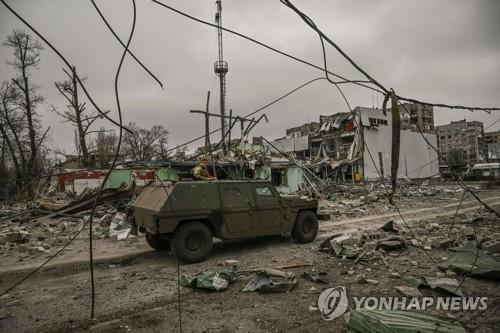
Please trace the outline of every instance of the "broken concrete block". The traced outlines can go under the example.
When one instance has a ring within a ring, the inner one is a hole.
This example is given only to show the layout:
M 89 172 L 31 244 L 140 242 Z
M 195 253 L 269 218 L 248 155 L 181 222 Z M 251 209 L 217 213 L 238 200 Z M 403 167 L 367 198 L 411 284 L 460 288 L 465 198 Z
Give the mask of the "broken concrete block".
M 335 241 L 340 244 L 345 244 L 344 242 L 352 237 L 351 235 L 347 234 L 342 234 L 337 236 L 333 238 L 332 237 L 332 241 Z
M 379 241 L 377 244 L 377 249 L 381 249 L 385 251 L 392 251 L 400 249 L 406 248 L 406 246 L 405 242 L 400 239 L 391 239 L 393 240 L 389 240 Z
M 433 223 L 429 223 L 428 225 L 428 229 L 431 230 L 436 230 L 440 228 L 439 224 L 434 222 Z
M 360 235 L 358 244 L 362 245 L 367 242 L 374 241 L 376 241 L 388 238 L 391 236 L 387 233 L 382 231 L 365 231 Z
M 429 241 L 431 246 L 435 248 L 446 248 L 452 245 L 453 241 L 451 238 L 443 236 L 438 236 L 436 237 L 431 237 L 427 240 Z
M 413 229 L 413 233 L 416 235 L 428 235 L 429 233 L 430 232 L 427 229 L 423 228 L 418 227 L 420 228 L 415 228 Z
M 466 238 L 466 239 L 471 240 L 475 239 L 475 231 L 473 227 L 468 226 L 463 228 L 463 233 Z
M 499 239 L 495 239 L 483 242 L 481 245 L 482 249 L 489 252 L 490 253 L 500 253 L 500 237 Z
M 403 295 L 405 296 L 412 297 L 416 297 L 421 296 L 421 293 L 418 288 L 414 287 L 406 286 L 396 286 L 395 289 Z

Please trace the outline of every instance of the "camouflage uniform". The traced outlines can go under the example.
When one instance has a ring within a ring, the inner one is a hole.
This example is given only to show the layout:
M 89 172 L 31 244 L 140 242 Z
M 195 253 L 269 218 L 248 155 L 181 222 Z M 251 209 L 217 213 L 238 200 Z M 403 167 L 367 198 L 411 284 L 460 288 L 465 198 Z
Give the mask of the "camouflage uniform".
M 208 180 L 212 178 L 208 172 L 207 168 L 203 166 L 199 165 L 193 169 L 192 173 L 195 178 L 199 180 Z

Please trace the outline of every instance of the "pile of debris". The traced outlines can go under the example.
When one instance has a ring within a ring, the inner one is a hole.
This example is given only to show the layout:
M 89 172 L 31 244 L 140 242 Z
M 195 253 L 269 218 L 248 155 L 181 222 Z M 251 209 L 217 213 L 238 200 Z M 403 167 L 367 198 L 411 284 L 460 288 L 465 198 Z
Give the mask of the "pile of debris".
M 24 257 L 45 254 L 51 254 L 53 247 L 61 247 L 65 245 L 78 233 L 77 238 L 83 239 L 88 238 L 88 222 L 97 194 L 97 190 L 85 190 L 78 196 L 67 193 L 57 192 L 30 203 L 7 205 L 0 207 L 0 253 L 4 256 L 10 256 L 15 250 L 21 254 L 20 261 Z M 133 191 L 127 185 L 114 189 L 105 189 L 99 196 L 94 216 L 93 239 L 123 240 L 130 236 L 131 224 L 128 212 L 133 195 Z
M 329 184 L 322 187 L 317 187 L 320 191 L 320 195 L 316 196 L 306 193 L 302 193 L 304 198 L 311 196 L 320 198 L 318 215 L 321 220 L 328 220 L 338 217 L 355 217 L 363 215 L 367 213 L 383 213 L 392 209 L 388 199 L 388 193 L 392 192 L 388 185 L 380 183 L 370 183 L 366 185 L 355 185 Z M 414 203 L 414 197 L 430 197 L 441 200 L 456 200 L 457 193 L 463 193 L 464 189 L 448 189 L 430 185 L 426 180 L 420 184 L 407 180 L 403 180 L 399 182 L 395 197 L 398 201 L 399 208 L 410 206 Z
M 462 220 L 456 223 L 452 220 L 445 223 L 430 222 L 425 221 L 413 223 L 407 226 L 402 223 L 397 223 L 391 220 L 379 229 L 369 229 L 360 231 L 354 234 L 335 234 L 325 240 L 320 246 L 320 251 L 327 252 L 344 259 L 352 259 L 356 262 L 363 260 L 371 260 L 378 259 L 388 266 L 384 256 L 391 252 L 406 249 L 410 247 L 416 247 L 428 251 L 435 249 L 460 251 L 472 242 L 476 248 L 476 241 L 479 248 L 494 256 L 500 256 L 500 235 L 491 232 L 490 228 L 478 226 L 479 222 L 493 222 L 498 220 L 494 214 L 479 214 Z

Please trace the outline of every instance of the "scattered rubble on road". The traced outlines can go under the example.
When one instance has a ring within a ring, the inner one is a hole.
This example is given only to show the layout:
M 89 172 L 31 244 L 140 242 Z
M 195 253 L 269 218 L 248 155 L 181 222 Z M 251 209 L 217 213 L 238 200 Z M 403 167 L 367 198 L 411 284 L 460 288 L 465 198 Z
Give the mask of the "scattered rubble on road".
M 297 284 L 297 279 L 294 274 L 295 273 L 290 272 L 282 271 L 275 269 L 266 268 L 254 274 L 252 278 L 242 290 L 244 292 L 249 292 L 258 291 L 262 293 L 290 292 Z
M 332 286 L 345 285 L 350 295 L 369 295 L 390 294 L 402 297 L 448 295 L 455 297 L 470 295 L 468 281 L 474 280 L 475 285 L 483 285 L 483 276 L 498 281 L 500 272 L 499 253 L 500 225 L 497 217 L 483 210 L 460 211 L 457 215 L 414 218 L 404 222 L 393 216 L 385 218 L 387 211 L 384 207 L 387 200 L 382 192 L 376 195 L 368 195 L 381 190 L 381 185 L 374 185 L 369 192 L 352 188 L 337 192 L 319 208 L 329 218 L 329 232 L 336 231 L 310 245 L 283 245 L 281 249 L 283 253 L 274 257 L 275 249 L 264 245 L 267 257 L 264 261 L 259 253 L 242 255 L 222 252 L 222 258 L 199 265 L 182 266 L 183 274 L 180 280 L 183 292 L 196 291 L 189 297 L 203 303 L 211 294 L 233 298 L 231 305 L 241 297 L 252 299 L 251 309 L 265 308 L 259 302 L 269 302 L 269 298 L 278 298 L 284 303 L 307 299 L 305 307 L 298 301 L 299 310 L 311 316 L 318 316 L 317 297 L 322 291 Z M 83 226 L 90 213 L 88 201 L 95 192 L 88 191 L 79 196 L 57 194 L 35 203 L 20 203 L 0 206 L 0 251 L 3 256 L 26 262 L 52 254 L 68 242 Z M 117 199 L 118 194 L 110 192 L 110 197 L 98 205 L 94 219 L 93 238 L 106 245 L 134 243 L 138 238 L 131 235 L 128 202 L 132 201 L 132 194 Z M 351 310 L 348 326 L 353 332 L 361 332 L 363 323 L 370 319 L 383 332 L 393 329 L 398 315 L 388 311 L 360 314 Z M 134 280 L 138 283 L 167 278 L 154 270 L 123 273 L 100 282 L 115 291 L 133 291 L 128 285 Z M 456 321 L 431 315 L 422 319 L 405 310 L 405 319 L 415 323 L 423 322 L 423 332 L 437 323 L 444 326 L 435 332 L 447 332 L 446 327 L 460 332 L 477 322 Z M 417 189 L 399 198 L 403 202 L 402 207 L 422 207 L 422 203 L 430 204 L 438 198 Z M 336 227 L 335 222 L 350 217 L 377 215 L 377 223 L 351 224 L 352 229 Z M 462 192 L 441 187 L 439 193 L 457 204 Z M 109 264 L 101 266 L 110 273 L 128 269 L 126 264 Z M 2 317 L 9 318 L 14 312 L 15 305 L 0 313 Z M 77 239 L 88 240 L 88 228 Z M 64 211 L 69 208 L 79 207 L 77 211 Z M 281 293 L 275 297 L 270 297 L 267 293 Z M 469 280 L 462 286 L 465 277 Z
M 0 255 L 8 256 L 15 252 L 20 253 L 19 261 L 34 256 L 45 254 L 49 255 L 68 243 L 79 231 L 83 229 L 78 238 L 88 238 L 88 228 L 83 228 L 89 219 L 92 206 L 97 194 L 97 190 L 85 190 L 79 195 L 62 192 L 54 192 L 47 196 L 32 202 L 0 206 Z M 129 235 L 131 227 L 129 215 L 127 213 L 128 204 L 132 198 L 132 191 L 127 185 L 116 188 L 105 189 L 101 194 L 97 203 L 94 221 L 99 221 L 93 228 L 93 239 L 107 239 L 118 241 L 134 237 Z

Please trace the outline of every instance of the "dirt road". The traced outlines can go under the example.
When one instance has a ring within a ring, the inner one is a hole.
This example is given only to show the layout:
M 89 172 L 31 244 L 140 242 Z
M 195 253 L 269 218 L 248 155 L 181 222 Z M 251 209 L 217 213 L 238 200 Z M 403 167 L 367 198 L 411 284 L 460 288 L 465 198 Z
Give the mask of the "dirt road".
M 179 332 L 179 313 L 177 271 L 177 261 L 166 252 L 151 252 L 142 241 L 129 248 L 124 247 L 119 251 L 109 251 L 96 259 L 96 318 L 90 321 L 90 281 L 86 252 L 77 257 L 55 261 L 16 289 L 0 299 L 0 332 L 77 332 L 81 331 L 108 332 Z M 417 248 L 410 248 L 389 257 L 388 267 L 376 262 L 355 262 L 334 257 L 317 251 L 322 238 L 333 232 L 368 226 L 374 227 L 398 216 L 391 213 L 344 220 L 321 222 L 321 235 L 314 243 L 300 245 L 282 237 L 269 237 L 256 240 L 215 244 L 213 256 L 203 263 L 180 266 L 180 274 L 193 274 L 218 267 L 223 260 L 234 259 L 239 260 L 239 269 L 305 264 L 310 265 L 291 269 L 299 277 L 303 271 L 326 271 L 330 286 L 345 286 L 351 296 L 367 296 L 398 295 L 393 286 L 402 284 L 399 279 L 390 278 L 390 272 L 397 272 L 402 276 L 434 276 L 437 271 L 434 263 Z M 184 332 L 312 332 L 345 332 L 345 322 L 340 318 L 330 322 L 323 321 L 318 311 L 310 310 L 324 286 L 299 278 L 299 285 L 289 293 L 277 294 L 240 293 L 250 276 L 243 274 L 228 290 L 218 293 L 202 292 L 180 287 L 182 327 Z M 465 280 L 463 287 L 469 294 L 489 297 L 489 308 L 484 314 L 460 312 L 451 314 L 472 331 L 495 332 L 496 322 L 489 323 L 495 316 L 495 309 L 500 303 L 498 282 L 482 281 L 470 278 Z M 408 209 L 403 212 L 408 224 L 422 219 L 435 222 L 450 221 L 447 216 L 454 215 L 458 202 L 440 203 L 433 206 Z M 0 291 L 4 290 L 24 275 L 35 263 L 27 263 L 21 267 L 6 267 L 2 262 L 0 276 Z M 377 285 L 360 285 L 353 276 L 361 273 L 378 281 Z M 500 198 L 497 191 L 482 194 L 488 203 L 500 206 Z M 444 250 L 434 250 L 428 253 L 436 262 L 452 254 Z M 477 208 L 477 204 L 467 197 L 461 214 L 470 213 Z M 73 248 L 85 247 L 85 240 L 79 240 Z

